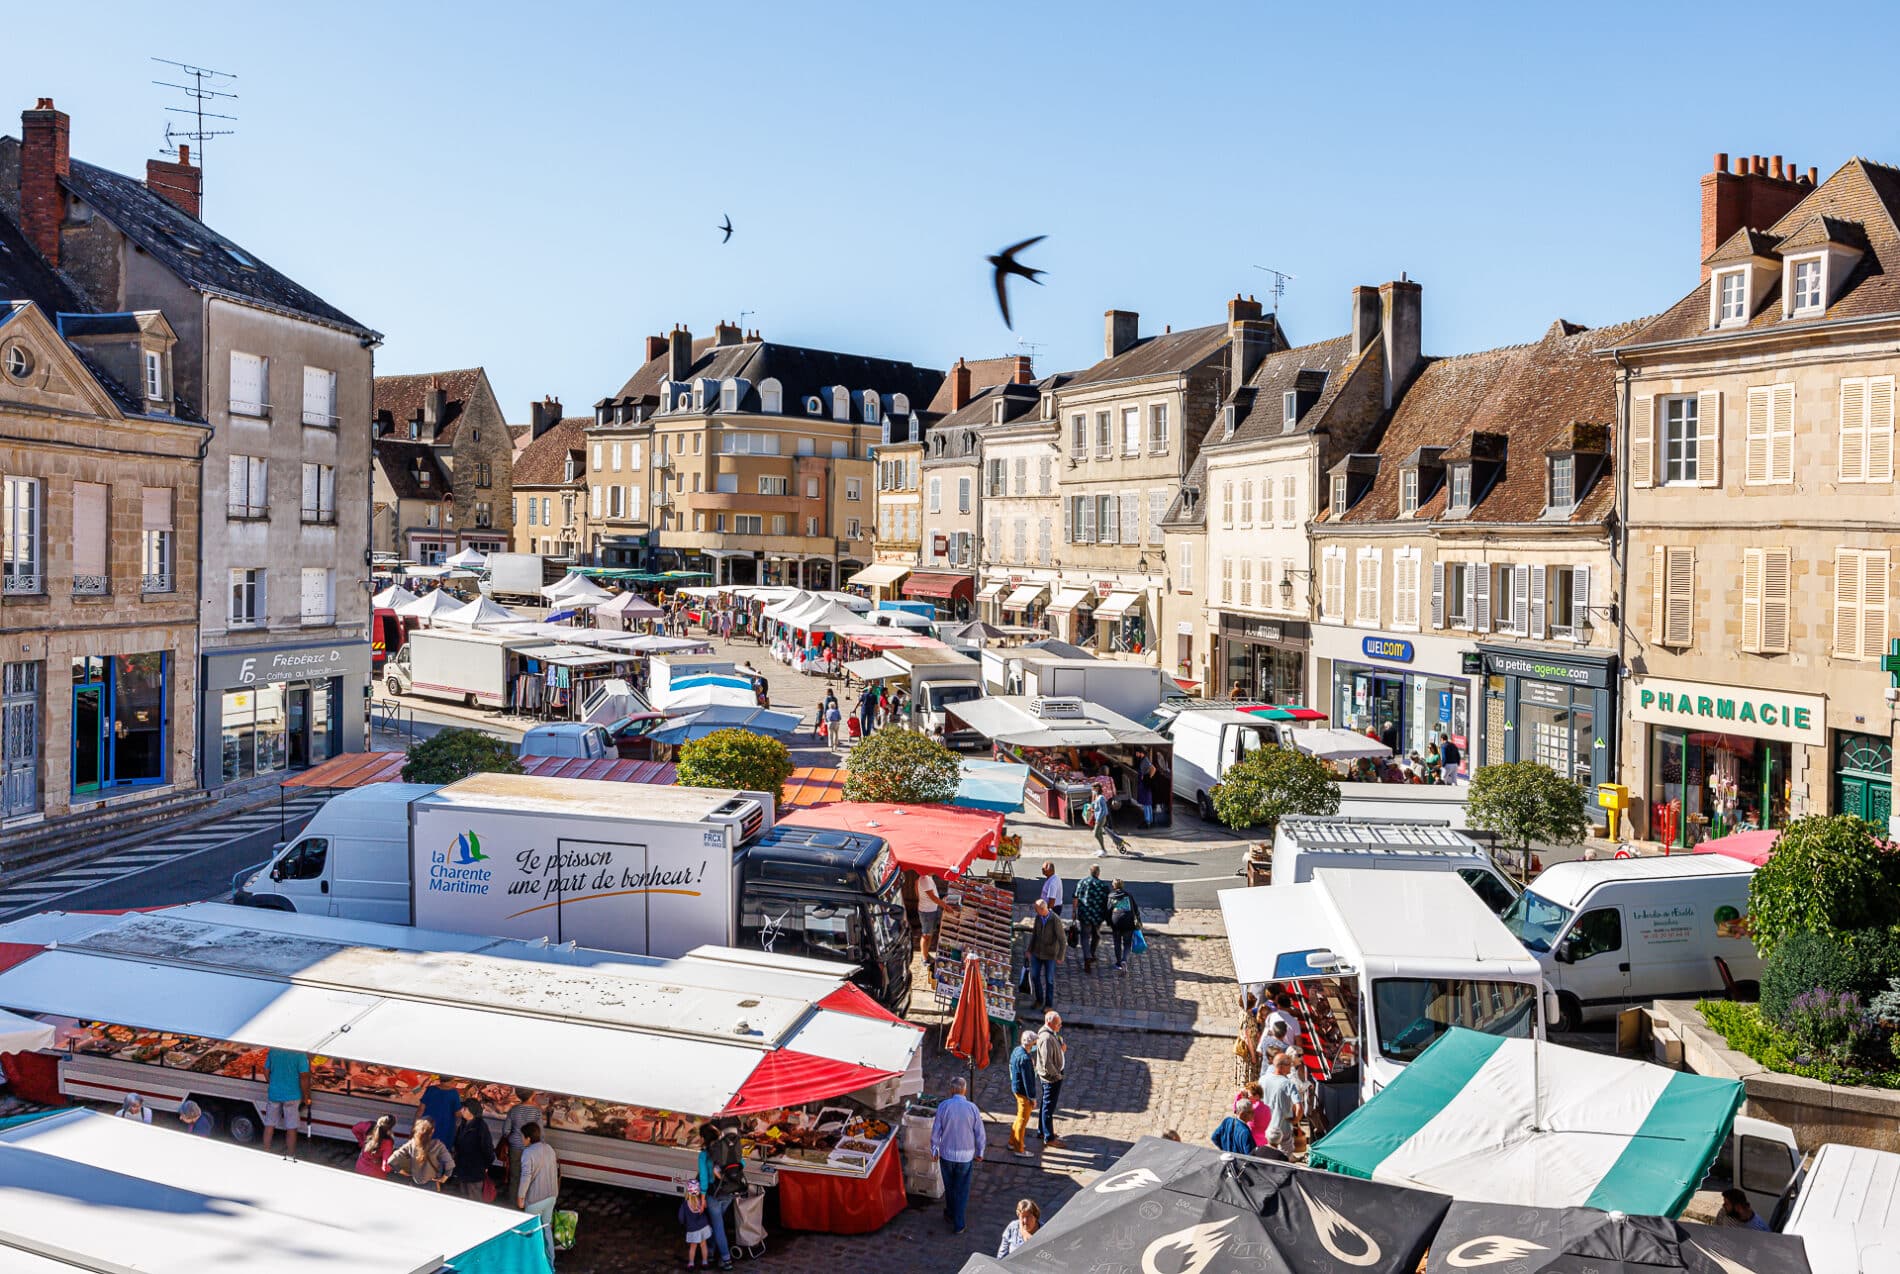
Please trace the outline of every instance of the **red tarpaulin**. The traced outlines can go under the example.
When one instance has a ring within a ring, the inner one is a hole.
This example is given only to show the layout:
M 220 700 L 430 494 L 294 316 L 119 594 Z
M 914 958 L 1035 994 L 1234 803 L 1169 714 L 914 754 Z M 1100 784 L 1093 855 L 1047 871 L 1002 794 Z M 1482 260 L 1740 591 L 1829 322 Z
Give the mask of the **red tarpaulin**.
M 881 836 L 889 843 L 900 867 L 950 880 L 960 877 L 978 857 L 993 857 L 1005 824 L 1002 813 L 947 805 L 905 805 L 844 802 L 796 811 L 779 821 L 785 824 Z
M 974 579 L 971 575 L 922 572 L 913 572 L 903 586 L 902 591 L 905 596 L 938 599 L 948 599 L 958 596 L 971 597 L 974 591 Z
M 865 1088 L 902 1074 L 781 1048 L 766 1053 L 721 1114 L 729 1115 L 761 1111 L 830 1099 Z
M 897 1021 L 902 1020 L 891 1013 L 856 985 L 848 981 L 816 1003 L 819 1009 L 834 1011 L 875 1019 Z
M 898 1163 L 899 1149 L 894 1145 L 886 1149 L 866 1180 L 824 1173 L 783 1170 L 778 1175 L 779 1219 L 783 1228 L 834 1234 L 862 1234 L 876 1231 L 906 1209 L 907 1199 Z
M 1779 829 L 1761 829 L 1734 833 L 1722 837 L 1705 840 L 1693 847 L 1696 854 L 1720 854 L 1759 866 L 1765 865 L 1772 853 L 1772 849 L 1780 834 Z
M 522 757 L 523 772 L 541 776 L 621 782 L 673 785 L 677 769 L 673 763 L 602 758 L 593 759 L 546 756 Z M 378 783 L 399 781 L 408 754 L 401 752 L 372 752 L 342 755 L 283 782 L 281 787 L 347 790 Z

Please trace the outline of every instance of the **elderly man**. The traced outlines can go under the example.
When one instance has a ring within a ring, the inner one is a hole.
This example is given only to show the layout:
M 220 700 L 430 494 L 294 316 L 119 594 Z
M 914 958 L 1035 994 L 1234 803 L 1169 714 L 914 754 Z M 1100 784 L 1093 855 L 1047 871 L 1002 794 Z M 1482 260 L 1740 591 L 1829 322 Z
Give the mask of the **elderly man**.
M 1054 1131 L 1054 1122 L 1066 1067 L 1066 1042 L 1061 1038 L 1062 1018 L 1052 1009 L 1045 1014 L 1043 1030 L 1037 1035 L 1034 1053 L 1035 1070 L 1039 1084 L 1039 1135 L 1045 1147 L 1060 1147 L 1064 1144 Z
M 1264 1100 L 1273 1114 L 1268 1130 L 1267 1141 L 1273 1148 L 1291 1156 L 1295 1150 L 1297 1125 L 1303 1116 L 1300 1085 L 1293 1073 L 1294 1057 L 1291 1049 L 1274 1054 L 1271 1069 L 1261 1082 Z
M 1046 900 L 1039 898 L 1034 905 L 1035 912 L 1028 944 L 1031 990 L 1035 1009 L 1053 1008 L 1055 970 L 1066 949 L 1066 939 L 1061 922 Z
M 1036 1074 L 1034 1053 L 1037 1045 L 1037 1032 L 1025 1030 L 1020 1035 L 1019 1046 L 1010 1053 L 1008 1067 L 1011 1087 L 1016 1103 L 1016 1111 L 1009 1137 L 1009 1147 L 1017 1155 L 1027 1157 L 1025 1139 L 1028 1126 L 1035 1112 L 1035 1104 L 1039 1089 L 1039 1082 Z
M 954 1233 L 961 1234 L 965 1231 L 967 1205 L 974 1173 L 974 1164 L 983 1157 L 985 1134 L 981 1113 L 967 1097 L 967 1079 L 958 1076 L 950 1082 L 951 1094 L 939 1106 L 932 1124 L 931 1151 L 938 1161 L 945 1188 L 945 1215 Z
M 1213 1133 L 1211 1139 L 1214 1145 L 1221 1150 L 1232 1154 L 1251 1155 L 1256 1147 L 1250 1126 L 1253 1115 L 1253 1102 L 1244 1096 L 1236 1099 L 1232 1113 L 1223 1120 Z

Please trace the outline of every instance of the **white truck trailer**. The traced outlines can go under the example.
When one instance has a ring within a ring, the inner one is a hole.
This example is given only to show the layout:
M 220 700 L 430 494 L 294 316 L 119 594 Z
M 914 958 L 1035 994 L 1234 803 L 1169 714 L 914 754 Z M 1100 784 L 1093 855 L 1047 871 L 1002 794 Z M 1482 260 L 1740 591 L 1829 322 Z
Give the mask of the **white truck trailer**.
M 386 689 L 393 694 L 409 694 L 464 703 L 472 706 L 507 707 L 517 664 L 516 650 L 545 642 L 545 638 L 437 630 L 416 630 L 384 667 Z
M 481 590 L 497 602 L 539 606 L 547 605 L 542 589 L 548 583 L 546 562 L 540 554 L 496 553 L 488 556 L 486 563 L 488 578 Z

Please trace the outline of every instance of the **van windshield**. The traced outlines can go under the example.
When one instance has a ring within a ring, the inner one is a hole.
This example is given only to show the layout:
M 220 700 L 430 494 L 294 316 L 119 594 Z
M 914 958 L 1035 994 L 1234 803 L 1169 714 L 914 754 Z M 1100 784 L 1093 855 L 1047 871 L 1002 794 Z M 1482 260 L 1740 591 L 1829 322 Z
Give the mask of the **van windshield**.
M 1548 952 L 1572 916 L 1572 910 L 1550 901 L 1529 890 L 1524 890 L 1501 918 L 1506 928 L 1530 950 L 1536 952 Z
M 1531 1038 L 1538 990 L 1529 983 L 1451 979 L 1397 978 L 1374 980 L 1372 994 L 1378 1047 L 1382 1057 L 1407 1064 L 1452 1027 L 1462 1027 L 1505 1038 Z
M 932 710 L 941 710 L 949 705 L 974 700 L 982 697 L 983 693 L 980 686 L 967 683 L 957 683 L 938 685 L 926 682 L 925 687 L 926 702 Z

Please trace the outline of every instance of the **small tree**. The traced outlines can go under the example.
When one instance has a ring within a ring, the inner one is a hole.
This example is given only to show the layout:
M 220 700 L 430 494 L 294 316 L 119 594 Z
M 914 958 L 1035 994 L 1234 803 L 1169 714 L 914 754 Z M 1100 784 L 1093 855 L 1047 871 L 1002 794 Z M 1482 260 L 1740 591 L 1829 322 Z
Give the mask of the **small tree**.
M 1328 765 L 1298 750 L 1269 745 L 1253 750 L 1229 768 L 1211 795 L 1215 811 L 1222 824 L 1236 830 L 1264 826 L 1270 832 L 1282 818 L 1299 815 L 1328 815 L 1338 812 L 1339 785 Z
M 679 785 L 764 792 L 772 795 L 776 802 L 781 796 L 782 785 L 794 769 L 788 747 L 777 739 L 735 728 L 719 730 L 681 746 L 676 777 Z
M 1900 914 L 1900 855 L 1874 826 L 1852 815 L 1815 815 L 1794 820 L 1781 831 L 1769 860 L 1752 875 L 1750 886 L 1750 926 L 1757 950 L 1767 958 L 1779 942 L 1797 932 L 1831 935 L 1892 925 Z
M 516 773 L 524 772 L 512 745 L 478 729 L 451 726 L 411 746 L 402 773 L 403 782 L 447 785 L 477 772 Z
M 1532 844 L 1567 845 L 1583 839 L 1588 827 L 1585 798 L 1581 785 L 1532 760 L 1482 766 L 1473 776 L 1466 805 L 1466 819 L 1472 827 L 1496 833 L 1508 847 L 1516 851 L 1521 870 L 1527 875 Z
M 844 800 L 908 804 L 950 803 L 960 783 L 961 763 L 958 753 L 931 738 L 893 725 L 881 728 L 859 742 L 848 756 Z

